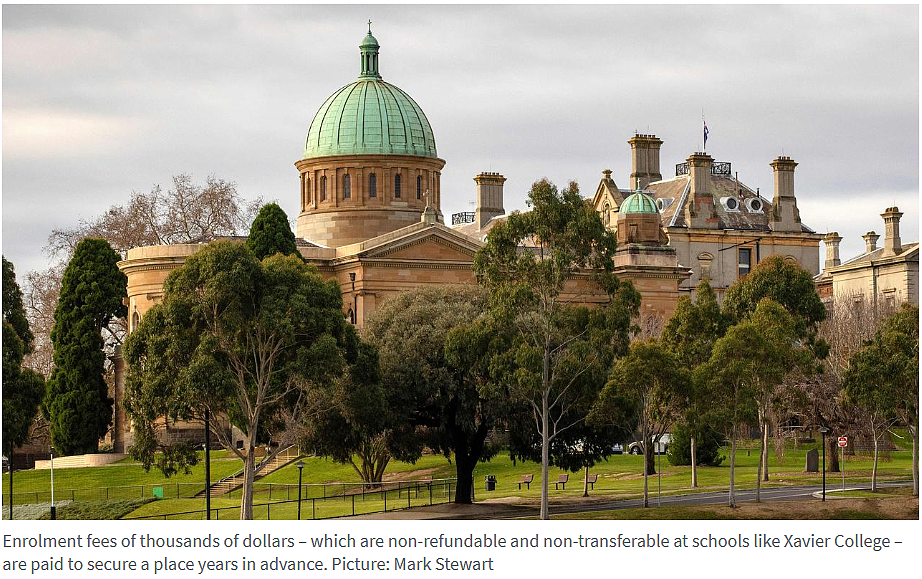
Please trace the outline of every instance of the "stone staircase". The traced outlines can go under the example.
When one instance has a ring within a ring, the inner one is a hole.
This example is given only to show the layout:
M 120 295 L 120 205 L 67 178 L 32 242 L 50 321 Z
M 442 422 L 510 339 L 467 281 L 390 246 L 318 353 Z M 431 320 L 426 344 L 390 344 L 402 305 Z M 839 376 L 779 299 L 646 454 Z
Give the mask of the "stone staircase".
M 254 481 L 259 479 L 285 466 L 302 457 L 297 446 L 293 445 L 289 445 L 269 460 L 255 475 Z M 210 488 L 210 493 L 212 497 L 220 496 L 231 492 L 242 487 L 244 480 L 243 469 L 212 484 Z M 195 495 L 197 499 L 205 496 L 205 491 L 203 490 Z

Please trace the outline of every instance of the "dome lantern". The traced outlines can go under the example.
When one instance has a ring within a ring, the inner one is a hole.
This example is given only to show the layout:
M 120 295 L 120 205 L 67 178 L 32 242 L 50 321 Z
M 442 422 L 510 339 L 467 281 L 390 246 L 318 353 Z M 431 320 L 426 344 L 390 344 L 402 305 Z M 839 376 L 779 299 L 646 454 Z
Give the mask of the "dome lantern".
M 378 69 L 378 55 L 380 46 L 372 34 L 371 29 L 371 19 L 368 22 L 368 32 L 359 46 L 361 57 L 361 73 L 358 79 L 381 79 Z

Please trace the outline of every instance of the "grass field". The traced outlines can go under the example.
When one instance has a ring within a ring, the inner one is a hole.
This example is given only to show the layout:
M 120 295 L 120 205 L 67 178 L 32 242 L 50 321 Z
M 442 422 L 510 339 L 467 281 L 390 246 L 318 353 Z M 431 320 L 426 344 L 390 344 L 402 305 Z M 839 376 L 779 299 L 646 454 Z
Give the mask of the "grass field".
M 117 495 L 109 498 L 147 498 L 153 495 L 151 485 L 162 486 L 165 498 L 145 503 L 125 516 L 153 516 L 204 509 L 204 499 L 175 498 L 177 488 L 181 497 L 190 497 L 203 483 L 204 467 L 199 463 L 190 475 L 182 474 L 166 479 L 154 469 L 147 473 L 137 464 L 123 463 L 105 467 L 78 469 L 59 469 L 55 471 L 56 498 L 71 499 L 68 489 L 94 489 L 123 486 L 127 496 Z M 351 466 L 337 464 L 327 459 L 311 457 L 304 459 L 302 518 L 352 515 L 353 503 L 351 487 L 336 484 L 360 482 Z M 519 461 L 514 465 L 506 454 L 500 454 L 490 462 L 478 464 L 474 474 L 476 500 L 510 497 L 535 500 L 540 497 L 540 464 Z M 643 496 L 642 456 L 615 455 L 590 469 L 600 477 L 590 495 L 629 498 Z M 255 507 L 255 518 L 296 518 L 297 504 L 282 502 L 297 497 L 298 469 L 290 464 L 258 481 L 255 504 L 273 503 L 268 507 Z M 690 489 L 690 467 L 669 466 L 667 457 L 661 456 L 661 475 L 649 477 L 650 494 L 655 496 L 660 488 L 663 494 L 726 489 L 729 479 L 728 460 L 718 467 L 698 467 L 698 489 Z M 788 448 L 780 459 L 771 453 L 769 464 L 770 481 L 765 486 L 821 484 L 821 473 L 803 473 L 807 448 Z M 384 480 L 393 483 L 430 476 L 436 479 L 455 477 L 454 465 L 441 455 L 428 455 L 413 464 L 391 461 Z M 758 445 L 754 440 L 752 446 L 737 449 L 736 484 L 738 488 L 754 488 L 758 456 Z M 878 465 L 880 480 L 911 477 L 911 452 L 895 451 Z M 23 471 L 15 473 L 15 492 L 39 491 L 49 487 L 50 471 Z M 583 495 L 583 472 L 570 473 L 566 489 L 554 490 L 553 483 L 563 471 L 552 467 L 550 471 L 550 498 L 575 498 Z M 870 481 L 872 461 L 869 456 L 846 460 L 846 482 L 850 486 Z M 212 460 L 212 481 L 239 470 L 241 461 L 225 457 Z M 239 500 L 239 490 L 228 495 L 212 498 L 212 508 L 229 507 L 220 517 L 235 518 Z M 383 501 L 379 495 L 354 498 L 356 514 L 383 510 Z M 397 490 L 388 495 L 388 509 L 407 506 L 405 490 L 397 499 Z M 517 483 L 522 474 L 534 474 L 530 489 L 518 489 Z M 496 491 L 484 491 L 484 477 L 488 475 L 497 476 Z M 429 500 L 424 489 L 419 495 L 411 497 L 410 506 L 427 504 Z M 841 480 L 839 473 L 827 473 L 827 485 L 838 486 Z M 337 494 L 337 499 L 318 500 L 324 495 Z M 909 441 L 896 439 L 898 447 L 906 447 Z M 452 497 L 436 496 L 434 502 L 444 502 Z M 272 495 L 265 492 L 270 482 L 273 489 Z M 187 518 L 202 518 L 201 512 Z M 4 487 L 10 475 L 4 474 Z

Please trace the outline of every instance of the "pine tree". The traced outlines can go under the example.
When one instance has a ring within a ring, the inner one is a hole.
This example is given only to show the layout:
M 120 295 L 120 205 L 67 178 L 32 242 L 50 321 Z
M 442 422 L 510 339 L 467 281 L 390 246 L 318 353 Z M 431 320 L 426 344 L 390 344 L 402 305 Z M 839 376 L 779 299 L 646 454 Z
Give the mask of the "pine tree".
M 111 423 L 113 401 L 108 395 L 108 387 L 105 380 L 105 360 L 102 329 L 113 316 L 126 316 L 127 309 L 122 300 L 126 295 L 126 277 L 118 268 L 119 255 L 103 239 L 84 239 L 77 246 L 64 274 L 51 336 L 54 347 L 54 367 L 42 407 L 49 420 L 52 443 L 56 451 L 64 455 L 97 452 L 99 439 L 105 435 Z
M 300 255 L 297 249 L 294 235 L 290 227 L 287 216 L 283 210 L 275 203 L 269 203 L 262 207 L 252 225 L 246 243 L 247 247 L 260 259 L 279 253 L 286 255 Z

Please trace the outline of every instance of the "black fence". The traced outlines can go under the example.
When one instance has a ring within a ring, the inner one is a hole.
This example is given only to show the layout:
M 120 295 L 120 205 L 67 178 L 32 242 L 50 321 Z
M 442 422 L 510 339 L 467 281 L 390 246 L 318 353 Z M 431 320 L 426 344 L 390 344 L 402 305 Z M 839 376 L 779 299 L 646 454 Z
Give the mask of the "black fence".
M 439 504 L 453 501 L 456 479 L 443 479 L 407 481 L 376 485 L 368 483 L 304 484 L 300 501 L 297 497 L 298 485 L 264 483 L 261 489 L 254 488 L 254 497 L 268 495 L 268 499 L 278 498 L 282 500 L 253 504 L 253 519 L 286 520 L 297 519 L 298 506 L 300 502 L 300 518 L 312 520 L 385 512 L 420 506 Z M 207 518 L 205 509 L 123 518 L 135 520 L 202 520 Z M 239 519 L 240 506 L 211 508 L 211 519 L 218 520 Z
M 55 489 L 54 496 L 55 500 L 68 500 L 76 502 L 103 501 L 151 497 L 164 498 L 191 498 L 204 489 L 204 483 L 161 483 L 157 484 L 128 485 L 71 489 Z M 51 501 L 51 490 L 47 489 L 24 492 L 13 492 L 13 504 L 41 503 Z M 2 496 L 2 504 L 9 504 L 9 494 L 5 492 Z

